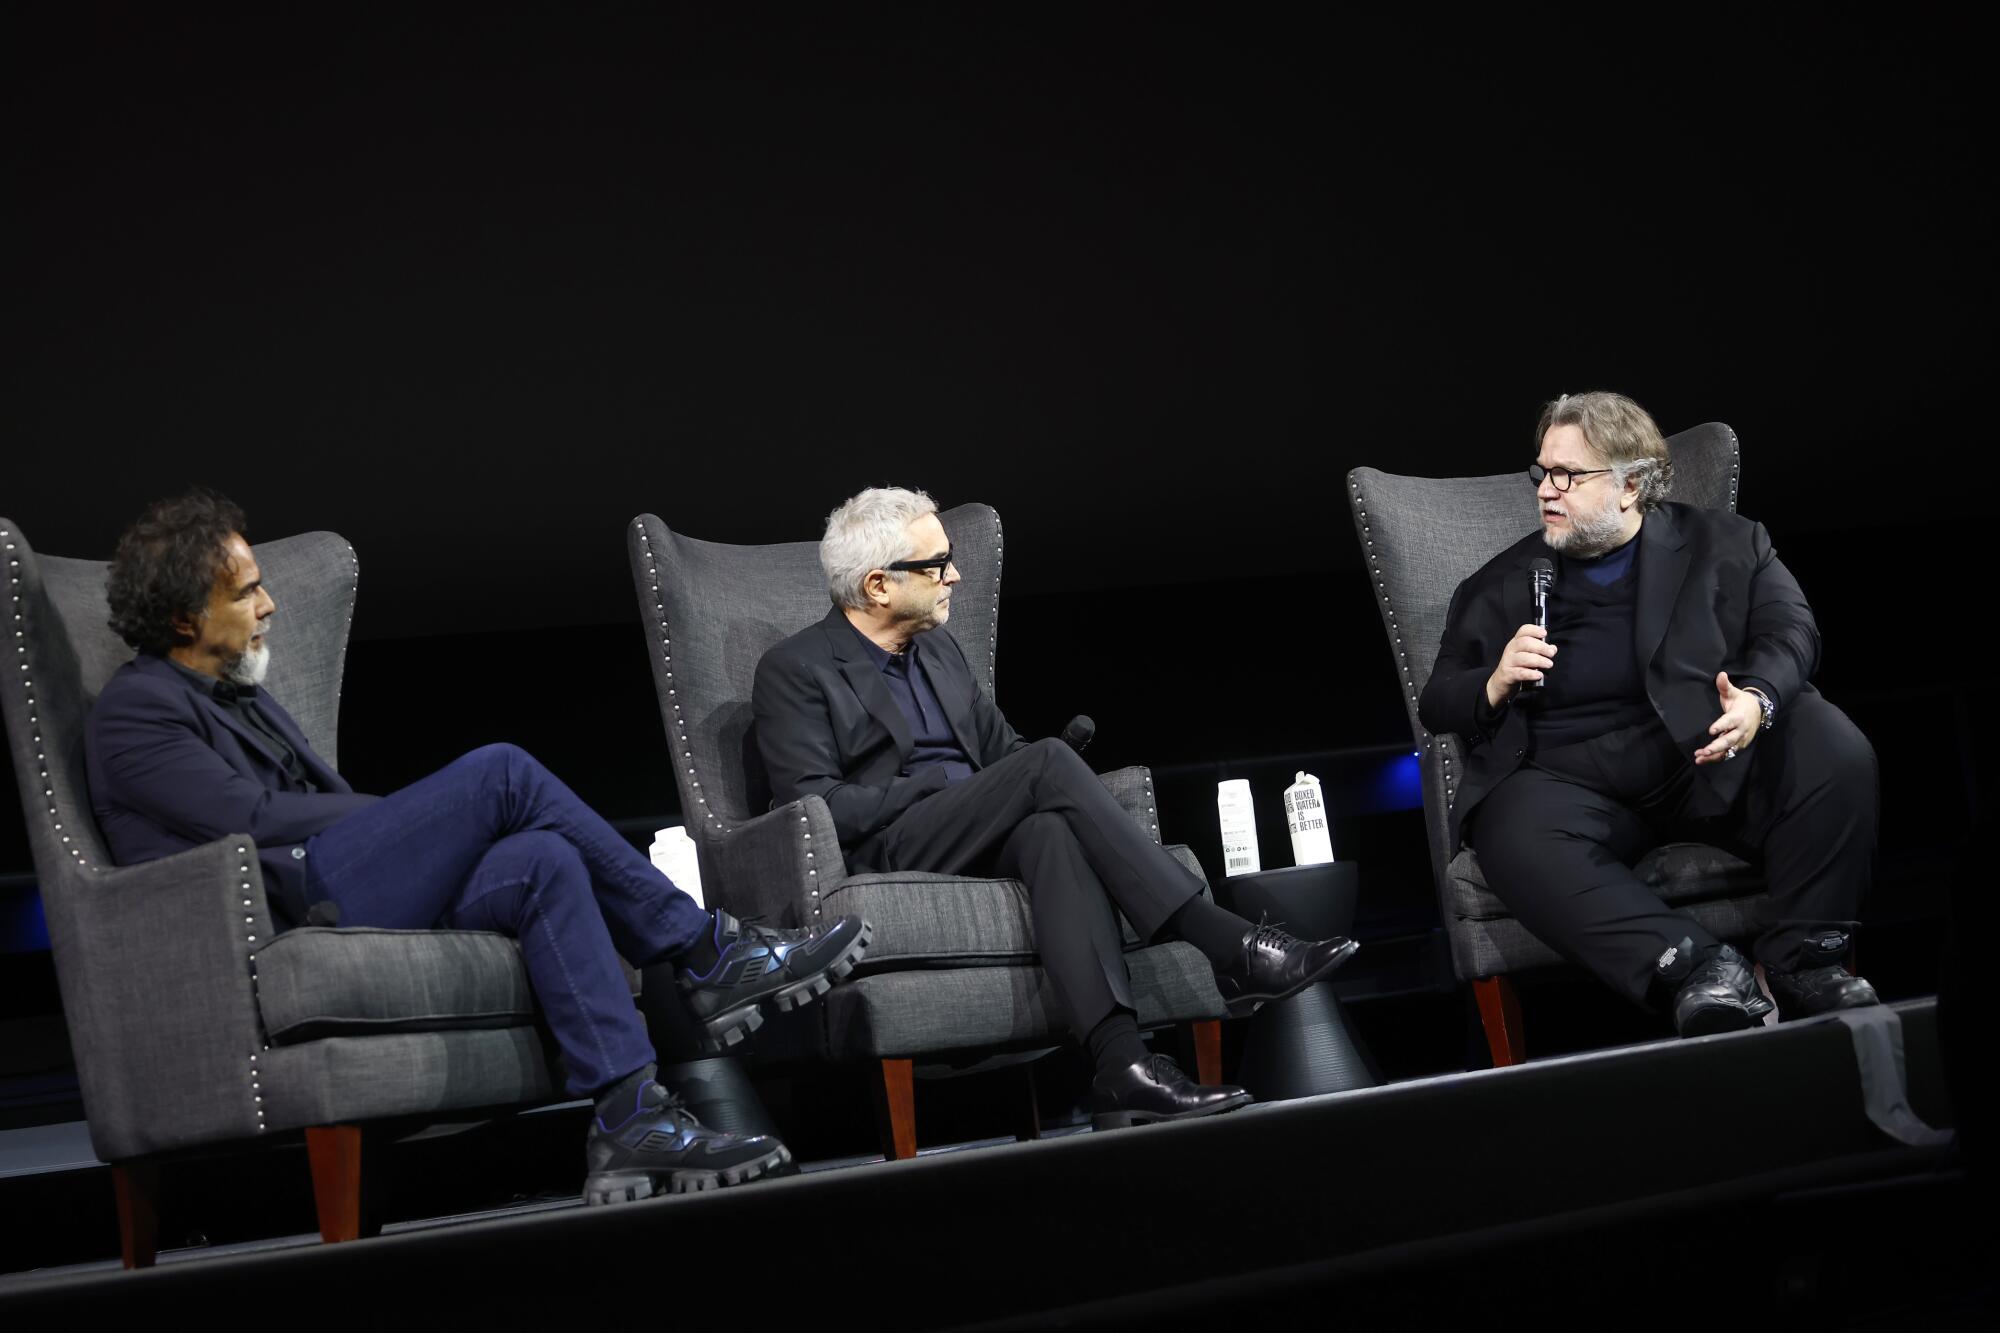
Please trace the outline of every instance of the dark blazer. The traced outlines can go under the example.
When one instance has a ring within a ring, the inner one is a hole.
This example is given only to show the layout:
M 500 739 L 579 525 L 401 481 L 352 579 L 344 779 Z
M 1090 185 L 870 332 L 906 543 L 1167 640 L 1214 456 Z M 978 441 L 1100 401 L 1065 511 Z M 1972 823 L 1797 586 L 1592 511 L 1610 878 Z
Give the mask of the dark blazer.
M 1787 702 L 1809 692 L 1820 649 L 1819 632 L 1800 586 L 1776 556 L 1764 525 L 1728 512 L 1668 502 L 1646 515 L 1639 536 L 1635 639 L 1650 701 L 1672 738 L 1689 755 L 1712 740 L 1708 730 L 1721 714 L 1714 679 L 1723 670 L 1737 687 L 1757 685 L 1778 705 L 1780 727 Z M 1482 709 L 1484 688 L 1506 644 L 1533 616 L 1529 563 L 1554 555 L 1538 531 L 1502 552 L 1462 583 L 1452 597 L 1437 662 L 1419 702 L 1419 719 L 1431 733 L 1456 733 L 1466 747 L 1464 772 L 1446 778 L 1457 789 L 1450 822 L 1451 847 L 1459 847 L 1466 819 L 1482 798 L 1525 759 L 1527 718 L 1510 700 L 1490 717 Z M 1720 814 L 1732 804 L 1743 785 L 1747 763 L 1700 765 L 1692 814 Z
M 302 844 L 313 835 L 379 798 L 354 793 L 348 783 L 312 751 L 294 720 L 269 695 L 260 693 L 258 705 L 273 727 L 294 748 L 319 792 L 286 792 L 281 761 L 268 742 L 161 657 L 143 653 L 112 675 L 88 717 L 85 736 L 87 775 L 93 806 L 113 857 L 121 866 L 155 860 L 232 834 L 256 839 L 269 902 L 284 924 L 303 924 L 308 906 Z
M 889 825 L 919 800 L 946 787 L 943 769 L 930 766 L 909 777 L 900 776 L 915 748 L 909 724 L 842 610 L 836 606 L 821 620 L 769 649 L 759 661 L 752 686 L 755 736 L 775 803 L 782 804 L 810 794 L 826 800 L 843 848 L 852 850 Z M 977 770 L 1027 745 L 979 688 L 957 642 L 941 628 L 916 636 L 918 659 L 954 733 Z

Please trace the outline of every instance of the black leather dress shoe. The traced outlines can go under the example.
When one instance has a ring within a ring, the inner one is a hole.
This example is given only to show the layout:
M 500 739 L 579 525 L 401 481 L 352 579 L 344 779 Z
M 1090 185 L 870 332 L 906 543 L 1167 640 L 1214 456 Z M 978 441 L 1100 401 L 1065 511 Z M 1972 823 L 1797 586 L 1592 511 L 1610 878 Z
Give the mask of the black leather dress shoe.
M 1880 1000 L 1869 981 L 1846 972 L 1840 965 L 1828 965 L 1786 973 L 1767 968 L 1766 973 L 1772 992 L 1778 1002 L 1781 1018 L 1797 1019 L 1842 1009 L 1856 1008 L 1879 1004 Z
M 1201 1117 L 1231 1111 L 1250 1104 L 1254 1098 L 1244 1089 L 1229 1085 L 1198 1085 L 1167 1056 L 1154 1054 L 1127 1067 L 1097 1076 L 1093 1081 L 1090 1099 L 1093 1129 L 1101 1130 L 1122 1128 L 1140 1124 Z
M 1329 974 L 1358 951 L 1358 943 L 1342 935 L 1319 941 L 1304 941 L 1275 926 L 1259 924 L 1243 936 L 1238 964 L 1216 975 L 1217 984 L 1231 1017 L 1240 1017 L 1253 1011 L 1262 1003 L 1286 999 Z
M 1723 945 L 1705 961 L 1695 966 L 1676 992 L 1672 1004 L 1673 1017 L 1680 1037 L 1692 1037 L 1750 1029 L 1773 1011 L 1773 1004 L 1760 990 L 1749 962 L 1730 945 Z

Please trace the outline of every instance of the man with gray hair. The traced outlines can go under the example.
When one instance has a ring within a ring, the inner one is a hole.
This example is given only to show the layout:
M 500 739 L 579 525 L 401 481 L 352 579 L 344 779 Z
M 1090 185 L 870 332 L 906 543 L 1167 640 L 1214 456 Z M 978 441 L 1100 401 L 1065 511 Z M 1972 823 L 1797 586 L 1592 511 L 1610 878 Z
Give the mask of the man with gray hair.
M 833 606 L 824 619 L 770 649 L 759 663 L 753 690 L 756 736 L 776 802 L 817 794 L 826 801 L 849 865 L 870 870 L 997 875 L 1021 879 L 1028 890 L 1036 947 L 1073 1033 L 1093 1061 L 1092 1125 L 1107 1128 L 1228 1112 L 1251 1101 L 1240 1087 L 1196 1084 L 1165 1055 L 1149 1055 L 1141 1042 L 1115 907 L 1144 939 L 1184 938 L 1205 954 L 1234 1013 L 1288 997 L 1327 974 L 1357 950 L 1345 937 L 1312 943 L 1235 917 L 1201 896 L 1202 883 L 1133 821 L 1067 743 L 1021 738 L 976 683 L 961 650 L 944 626 L 959 575 L 935 505 L 923 492 L 884 488 L 862 491 L 830 514 L 820 552 Z
M 1749 1028 L 1772 1011 L 1745 957 L 1651 892 L 1630 867 L 1648 848 L 1682 839 L 1721 846 L 1761 865 L 1769 891 L 1753 948 L 1785 1018 L 1877 1003 L 1872 987 L 1840 967 L 1872 869 L 1878 815 L 1874 752 L 1853 723 L 1810 684 L 1821 644 L 1810 606 L 1762 525 L 1729 512 L 1668 502 L 1673 467 L 1652 418 L 1628 397 L 1600 392 L 1564 396 L 1545 406 L 1536 433 L 1540 454 L 1527 472 L 1539 490 L 1541 529 L 1498 555 L 1456 589 L 1419 717 L 1431 732 L 1458 734 L 1467 750 L 1452 815 L 1451 842 L 1472 844 L 1489 887 L 1536 936 L 1637 1003 L 1666 1003 L 1682 1036 Z M 1549 578 L 1547 629 L 1530 622 L 1536 566 Z

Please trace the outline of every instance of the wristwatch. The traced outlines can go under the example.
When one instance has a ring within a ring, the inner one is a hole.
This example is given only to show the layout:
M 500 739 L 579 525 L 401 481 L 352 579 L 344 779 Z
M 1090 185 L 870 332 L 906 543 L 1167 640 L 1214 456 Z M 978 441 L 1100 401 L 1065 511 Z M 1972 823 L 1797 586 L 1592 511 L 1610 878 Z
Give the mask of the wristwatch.
M 1746 691 L 1752 693 L 1757 699 L 1760 705 L 1762 715 L 1761 730 L 1769 730 L 1773 726 L 1777 709 L 1773 701 L 1761 690 L 1755 687 L 1745 687 Z

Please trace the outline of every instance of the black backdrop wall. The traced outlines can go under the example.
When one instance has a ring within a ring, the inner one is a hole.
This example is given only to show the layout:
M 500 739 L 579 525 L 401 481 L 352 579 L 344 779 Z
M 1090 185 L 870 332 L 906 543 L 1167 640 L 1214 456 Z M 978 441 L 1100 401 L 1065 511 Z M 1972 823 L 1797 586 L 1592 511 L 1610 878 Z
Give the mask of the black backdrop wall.
M 1395 741 L 1406 734 L 1340 489 L 1355 464 L 1447 476 L 1525 466 L 1537 406 L 1557 391 L 1614 386 L 1647 403 L 1668 430 L 1721 418 L 1745 439 L 1744 511 L 1767 522 L 1823 615 L 1829 691 L 1871 700 L 1886 773 L 1956 793 L 1971 761 L 1952 737 L 1992 674 L 1967 653 L 1963 589 L 1984 571 L 1976 412 L 1959 371 L 1987 282 L 1993 217 L 1965 182 L 1978 170 L 1961 33 L 1944 21 L 1843 10 L 1608 20 L 1602 11 L 1510 7 L 1503 17 L 1378 19 L 1146 5 L 881 11 L 547 6 L 170 14 L 133 4 L 6 20 L 7 227 L 1 508 L 45 552 L 100 555 L 146 498 L 201 480 L 245 504 L 258 537 L 331 527 L 355 541 L 364 568 L 342 748 L 360 785 L 388 789 L 487 738 L 528 742 L 615 816 L 673 808 L 622 555 L 622 523 L 645 509 L 696 535 L 733 542 L 808 538 L 844 494 L 887 479 L 997 506 L 1009 528 L 1002 699 L 1028 731 L 1094 712 L 1105 759 L 1181 763 Z M 1324 678 L 1326 707 L 1277 716 L 1258 703 L 1274 665 L 1299 660 Z M 0 870 L 28 870 L 15 801 L 0 816 Z M 1104 660 L 1149 644 L 1143 681 L 1100 679 Z

